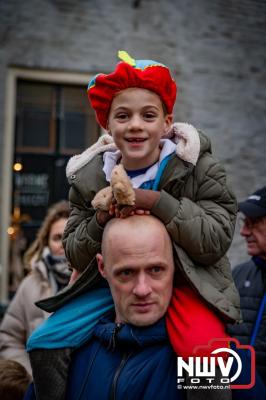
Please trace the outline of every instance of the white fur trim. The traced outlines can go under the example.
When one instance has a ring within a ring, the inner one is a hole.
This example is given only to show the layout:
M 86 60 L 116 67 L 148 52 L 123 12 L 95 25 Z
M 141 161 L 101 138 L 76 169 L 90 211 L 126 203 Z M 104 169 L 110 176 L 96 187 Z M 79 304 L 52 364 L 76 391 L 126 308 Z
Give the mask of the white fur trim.
M 178 157 L 185 161 L 192 163 L 194 165 L 196 165 L 199 156 L 200 150 L 200 140 L 198 132 L 195 127 L 187 123 L 174 123 L 168 132 L 165 136 L 166 137 L 177 143 L 176 149 L 176 153 Z
M 176 155 L 183 160 L 196 165 L 200 151 L 200 140 L 198 132 L 193 126 L 187 123 L 174 123 L 164 137 L 172 140 L 176 145 Z M 97 154 L 108 151 L 116 151 L 117 149 L 110 134 L 105 134 L 99 137 L 97 142 L 80 154 L 70 158 L 66 168 L 66 174 L 68 178 L 79 170 L 97 155 Z
M 79 170 L 91 160 L 98 154 L 102 152 L 109 151 L 113 151 L 117 150 L 112 138 L 109 134 L 105 134 L 100 136 L 97 142 L 80 154 L 72 157 L 69 159 L 66 169 L 66 174 L 68 178 Z

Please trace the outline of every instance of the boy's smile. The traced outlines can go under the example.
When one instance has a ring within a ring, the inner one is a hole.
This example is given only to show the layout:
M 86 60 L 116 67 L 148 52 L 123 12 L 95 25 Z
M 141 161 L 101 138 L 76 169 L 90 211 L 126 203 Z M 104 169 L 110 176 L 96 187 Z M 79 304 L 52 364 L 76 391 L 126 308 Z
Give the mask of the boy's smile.
M 108 129 L 113 138 L 116 145 L 122 154 L 122 162 L 125 168 L 129 170 L 144 168 L 149 166 L 158 161 L 160 153 L 159 143 L 161 138 L 169 129 L 172 122 L 172 115 L 168 114 L 164 115 L 163 106 L 160 97 L 155 93 L 145 89 L 137 88 L 130 88 L 122 91 L 117 94 L 112 103 L 109 115 L 108 125 Z

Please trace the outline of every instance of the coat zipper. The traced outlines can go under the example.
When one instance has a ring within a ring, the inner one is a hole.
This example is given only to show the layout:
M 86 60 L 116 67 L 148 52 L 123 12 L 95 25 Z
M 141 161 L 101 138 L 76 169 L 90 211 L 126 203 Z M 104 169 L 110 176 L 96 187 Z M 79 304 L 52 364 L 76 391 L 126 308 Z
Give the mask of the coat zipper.
M 116 338 L 117 334 L 121 328 L 122 326 L 122 324 L 120 323 L 116 323 L 114 329 L 113 329 L 111 338 L 108 346 L 108 350 L 114 351 L 115 350 L 116 342 Z
M 120 374 L 122 370 L 132 353 L 131 352 L 127 352 L 125 353 L 124 353 L 121 361 L 120 364 L 117 369 L 115 373 L 112 385 L 111 391 L 110 400 L 115 400 L 116 398 L 116 392 L 117 382 Z

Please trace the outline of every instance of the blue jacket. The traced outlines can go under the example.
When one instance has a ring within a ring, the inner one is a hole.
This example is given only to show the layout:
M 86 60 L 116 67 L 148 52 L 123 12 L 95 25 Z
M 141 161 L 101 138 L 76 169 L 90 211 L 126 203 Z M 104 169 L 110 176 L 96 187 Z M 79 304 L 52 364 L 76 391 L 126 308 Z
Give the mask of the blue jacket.
M 130 325 L 116 324 L 107 319 L 99 322 L 94 331 L 93 339 L 76 351 L 70 368 L 66 400 L 102 399 L 133 400 L 139 399 L 146 400 L 156 399 L 181 400 L 185 398 L 183 391 L 177 389 L 176 378 L 176 356 L 169 343 L 163 318 L 151 327 L 134 327 Z
M 72 362 L 69 376 L 66 400 L 108 400 L 112 399 L 121 400 L 150 400 L 154 399 L 159 400 L 177 400 L 186 399 L 186 392 L 177 388 L 177 358 L 170 345 L 166 331 L 164 319 L 159 320 L 156 324 L 148 327 L 135 327 L 131 325 L 116 324 L 106 317 L 95 326 L 93 339 L 76 351 Z M 232 400 L 266 400 L 266 389 L 260 378 L 256 376 L 254 387 L 248 390 L 242 389 L 232 390 Z M 235 384 L 248 383 L 251 371 L 251 365 L 246 352 L 235 349 L 240 356 L 243 364 L 242 372 Z M 237 366 L 233 365 L 233 375 Z M 206 391 L 206 399 L 211 393 Z
M 113 323 L 109 316 L 100 321 L 94 328 L 93 335 L 90 340 L 77 350 L 73 355 L 68 380 L 65 400 L 113 400 L 153 400 L 182 400 L 186 399 L 186 393 L 181 389 L 177 389 L 177 358 L 170 345 L 166 331 L 164 319 L 159 320 L 156 324 L 148 327 L 135 327 L 131 325 Z M 255 387 L 248 390 L 232 390 L 232 400 L 265 400 L 266 396 L 265 386 L 257 375 Z M 245 351 L 242 358 L 243 367 L 241 375 L 235 383 L 239 384 L 248 383 L 250 375 L 250 364 Z M 32 384 L 25 396 L 24 400 L 36 400 Z M 206 400 L 211 394 L 206 391 Z

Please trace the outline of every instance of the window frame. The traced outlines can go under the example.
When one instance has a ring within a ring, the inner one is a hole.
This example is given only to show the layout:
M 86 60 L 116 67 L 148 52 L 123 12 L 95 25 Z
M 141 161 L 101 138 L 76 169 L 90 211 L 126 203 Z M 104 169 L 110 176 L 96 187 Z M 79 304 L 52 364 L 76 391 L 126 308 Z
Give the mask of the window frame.
M 15 67 L 8 67 L 6 74 L 5 101 L 3 146 L 2 155 L 2 192 L 0 214 L 0 264 L 2 267 L 0 273 L 0 301 L 4 302 L 8 300 L 8 280 L 9 270 L 8 266 L 9 250 L 9 239 L 7 232 L 10 222 L 12 198 L 13 157 L 14 151 L 16 106 L 17 86 L 17 80 L 22 79 L 31 80 L 37 82 L 42 82 L 63 84 L 76 85 L 87 85 L 89 80 L 95 75 L 94 70 L 89 73 L 69 72 L 58 70 L 46 70 L 30 69 Z M 100 134 L 104 132 L 104 130 L 100 130 Z

